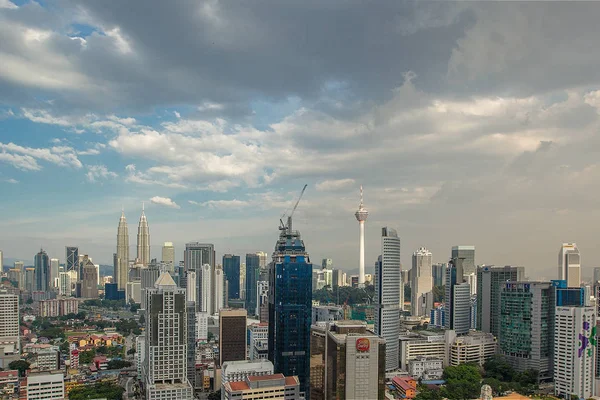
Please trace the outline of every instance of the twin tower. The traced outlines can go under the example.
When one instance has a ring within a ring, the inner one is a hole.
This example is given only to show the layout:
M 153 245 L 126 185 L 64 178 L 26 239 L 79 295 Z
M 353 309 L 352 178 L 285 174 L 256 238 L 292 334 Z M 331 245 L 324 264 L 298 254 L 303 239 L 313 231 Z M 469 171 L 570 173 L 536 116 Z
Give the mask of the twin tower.
M 125 290 L 128 279 L 129 265 L 130 260 L 129 255 L 129 237 L 127 221 L 123 209 L 119 222 L 117 234 L 117 251 L 114 258 L 114 277 L 115 281 L 118 285 L 118 289 Z M 142 206 L 142 211 L 139 222 L 137 237 L 137 256 L 135 260 L 135 264 L 140 264 L 146 267 L 150 261 L 150 239 L 149 228 L 143 205 Z

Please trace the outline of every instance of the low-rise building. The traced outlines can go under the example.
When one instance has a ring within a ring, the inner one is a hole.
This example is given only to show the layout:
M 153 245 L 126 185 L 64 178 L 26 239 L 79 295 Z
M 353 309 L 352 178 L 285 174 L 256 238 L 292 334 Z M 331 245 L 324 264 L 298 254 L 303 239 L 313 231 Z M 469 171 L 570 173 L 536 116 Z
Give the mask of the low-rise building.
M 435 357 L 426 357 L 420 356 L 414 359 L 413 359 L 408 362 L 408 371 L 410 375 L 416 379 L 429 380 L 438 380 L 442 378 L 443 372 L 443 359 Z
M 229 400 L 264 399 L 268 398 L 290 400 L 301 400 L 298 376 L 286 377 L 282 374 L 271 374 L 273 375 L 255 376 L 249 376 L 244 381 L 230 382 L 225 383 L 223 387 L 224 395 L 224 399 Z
M 1 396 L 10 396 L 18 393 L 19 381 L 18 370 L 8 370 L 6 371 L 0 371 L 0 398 L 5 398 Z
M 36 357 L 36 366 L 39 371 L 56 370 L 60 369 L 60 355 L 59 351 L 50 348 L 37 352 Z
M 400 398 L 405 399 L 414 399 L 416 395 L 416 388 L 417 384 L 415 379 L 411 377 L 397 376 L 392 379 L 392 383 L 396 391 L 400 394 Z
M 486 360 L 494 356 L 497 352 L 497 341 L 493 334 L 476 331 L 471 331 L 468 335 L 460 336 L 456 336 L 453 331 L 449 331 L 448 351 L 449 357 L 449 366 L 456 366 L 460 364 L 472 363 L 476 363 L 480 365 L 484 364 Z
M 407 371 L 409 361 L 413 360 L 419 357 L 432 357 L 442 359 L 445 367 L 447 364 L 447 350 L 445 333 L 424 331 L 417 333 L 408 333 L 400 336 L 400 369 Z
M 64 383 L 64 376 L 62 372 L 58 371 L 59 372 L 45 373 L 31 373 L 25 378 L 23 386 L 24 394 L 24 398 L 27 400 L 64 400 L 65 396 Z
M 319 322 L 327 322 L 336 321 L 344 319 L 344 314 L 343 310 L 341 306 L 323 306 L 319 305 L 312 307 L 312 323 L 313 325 Z
M 221 379 L 222 385 L 228 382 L 243 382 L 247 377 L 256 376 L 272 375 L 274 372 L 274 367 L 272 362 L 266 359 L 261 359 L 259 360 L 249 360 L 231 361 L 223 363 L 221 371 Z
M 255 360 L 264 359 L 268 358 L 268 323 L 257 323 L 249 326 L 249 360 Z

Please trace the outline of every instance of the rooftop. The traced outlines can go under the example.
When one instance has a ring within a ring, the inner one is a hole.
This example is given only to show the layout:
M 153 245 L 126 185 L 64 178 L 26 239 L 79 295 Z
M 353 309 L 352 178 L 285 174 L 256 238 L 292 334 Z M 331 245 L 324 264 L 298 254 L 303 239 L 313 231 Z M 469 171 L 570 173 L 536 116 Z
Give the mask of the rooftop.
M 251 382 L 262 381 L 278 379 L 282 379 L 286 377 L 283 374 L 279 373 L 277 374 L 258 376 L 250 376 L 246 379 Z

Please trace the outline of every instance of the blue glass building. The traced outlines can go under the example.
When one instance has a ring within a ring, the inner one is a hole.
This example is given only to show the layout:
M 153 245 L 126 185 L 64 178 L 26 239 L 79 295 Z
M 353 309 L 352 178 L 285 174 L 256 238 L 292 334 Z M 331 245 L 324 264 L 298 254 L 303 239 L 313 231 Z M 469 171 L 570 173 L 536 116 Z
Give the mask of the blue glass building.
M 248 311 L 248 315 L 253 315 L 256 313 L 257 299 L 257 282 L 259 277 L 260 271 L 260 257 L 256 254 L 246 254 L 246 265 L 245 300 L 246 310 Z
M 273 254 L 273 259 L 269 269 L 269 319 L 268 358 L 274 365 L 275 372 L 290 376 L 298 376 L 300 383 L 300 390 L 309 399 L 310 336 L 312 304 L 312 266 L 299 232 L 292 230 L 292 221 L 289 217 L 287 225 L 280 227 L 280 235 Z
M 240 299 L 240 257 L 235 255 L 225 254 L 223 257 L 223 269 L 225 277 L 228 282 L 228 300 L 236 299 Z
M 35 278 L 35 290 L 45 292 L 49 291 L 50 285 L 50 267 L 49 258 L 46 252 L 42 248 L 39 253 L 36 254 L 34 258 Z

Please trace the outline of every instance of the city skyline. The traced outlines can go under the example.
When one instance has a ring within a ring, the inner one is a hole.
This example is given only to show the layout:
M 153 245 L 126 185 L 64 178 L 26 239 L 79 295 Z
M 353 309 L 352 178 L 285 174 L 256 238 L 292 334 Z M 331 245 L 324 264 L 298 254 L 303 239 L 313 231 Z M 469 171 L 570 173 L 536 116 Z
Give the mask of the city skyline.
M 91 2 L 76 6 L 66 2 L 54 7 L 22 0 L 5 0 L 0 5 L 3 39 L 0 52 L 10 59 L 0 70 L 0 185 L 11 195 L 0 201 L 0 240 L 8 257 L 29 260 L 41 244 L 53 255 L 61 255 L 64 245 L 75 244 L 104 264 L 112 264 L 115 213 L 123 204 L 129 215 L 144 200 L 153 227 L 151 257 L 158 258 L 161 243 L 172 240 L 178 249 L 189 240 L 214 243 L 220 254 L 241 254 L 271 247 L 271 225 L 292 202 L 302 184 L 310 185 L 295 218 L 316 258 L 329 258 L 348 269 L 357 269 L 356 226 L 356 190 L 361 183 L 368 194 L 369 220 L 365 227 L 365 265 L 372 265 L 378 254 L 378 229 L 394 225 L 409 251 L 425 246 L 444 263 L 448 247 L 460 243 L 475 244 L 480 262 L 526 266 L 531 276 L 539 278 L 555 263 L 557 243 L 576 242 L 585 255 L 583 276 L 600 264 L 600 251 L 595 244 L 596 213 L 593 192 L 600 175 L 593 150 L 599 146 L 595 128 L 600 121 L 599 78 L 585 38 L 595 37 L 600 10 L 593 4 L 473 2 L 383 2 L 379 8 L 359 3 L 309 6 L 301 2 L 288 2 L 277 7 L 257 6 L 251 16 L 239 5 L 210 4 L 198 11 L 193 1 L 176 11 L 157 1 L 163 29 L 150 30 L 151 17 L 111 3 Z M 453 229 L 453 243 L 446 243 L 446 230 Z M 410 251 L 402 256 L 402 265 L 410 265 Z M 203 40 L 183 40 L 180 31 Z M 234 26 L 223 35 L 222 26 Z M 553 23 L 541 23 L 542 15 Z

